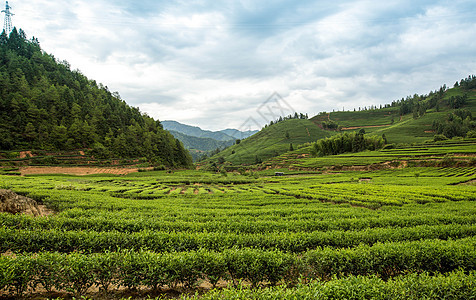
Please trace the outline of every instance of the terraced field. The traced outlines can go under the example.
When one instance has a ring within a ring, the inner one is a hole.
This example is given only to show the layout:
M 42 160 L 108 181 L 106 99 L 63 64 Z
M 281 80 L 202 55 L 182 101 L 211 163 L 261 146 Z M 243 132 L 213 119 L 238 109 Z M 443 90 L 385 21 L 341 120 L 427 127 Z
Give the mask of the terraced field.
M 288 298 L 292 293 L 311 300 L 316 292 L 322 298 L 357 298 L 374 293 L 390 298 L 418 298 L 451 290 L 461 299 L 475 294 L 474 281 L 476 266 L 476 167 L 409 167 L 371 171 L 307 172 L 286 173 L 280 177 L 272 176 L 271 170 L 246 176 L 230 173 L 226 176 L 198 171 L 156 172 L 135 173 L 123 176 L 106 174 L 81 176 L 40 175 L 23 177 L 15 176 L 0 176 L 0 188 L 9 189 L 45 204 L 56 211 L 52 216 L 35 218 L 30 216 L 0 213 L 0 296 L 63 297 L 86 295 L 95 298 L 175 296 L 210 299 Z M 198 292 L 197 296 L 186 296 Z
M 422 144 L 411 146 L 397 147 L 393 149 L 385 149 L 377 151 L 366 151 L 355 153 L 347 153 L 338 155 L 319 157 L 311 157 L 311 146 L 307 146 L 293 152 L 289 152 L 265 162 L 264 166 L 270 168 L 281 168 L 309 170 L 332 167 L 346 167 L 365 166 L 368 170 L 373 164 L 375 168 L 390 167 L 397 167 L 403 165 L 418 165 L 447 166 L 460 164 L 469 166 L 476 165 L 476 139 L 466 139 L 468 140 L 442 142 L 438 144 Z

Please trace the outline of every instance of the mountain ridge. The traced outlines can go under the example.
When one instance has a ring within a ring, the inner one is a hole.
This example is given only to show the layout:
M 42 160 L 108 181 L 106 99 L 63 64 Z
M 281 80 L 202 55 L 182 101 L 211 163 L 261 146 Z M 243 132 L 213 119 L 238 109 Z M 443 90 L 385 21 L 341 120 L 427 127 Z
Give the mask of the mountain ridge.
M 201 138 L 193 136 L 189 136 L 173 130 L 168 130 L 174 137 L 181 141 L 186 149 L 202 151 L 204 152 L 211 151 L 218 149 L 223 149 L 230 146 L 236 142 L 233 140 L 224 141 L 220 141 L 210 138 Z
M 245 139 L 258 131 L 252 131 L 242 132 L 236 129 L 228 129 L 217 131 L 204 130 L 197 126 L 188 125 L 175 121 L 166 120 L 161 122 L 163 128 L 169 131 L 175 138 L 179 140 L 190 153 L 194 161 L 196 161 L 225 149 L 233 145 L 238 140 Z
M 201 129 L 200 127 L 191 125 L 184 124 L 176 121 L 170 120 L 161 121 L 163 128 L 170 131 L 170 130 L 184 134 L 190 136 L 201 138 L 209 138 L 214 139 L 218 141 L 226 141 L 238 139 L 243 139 L 248 137 L 258 132 L 259 131 L 240 131 L 236 129 L 230 129 L 230 128 L 218 131 L 213 131 Z

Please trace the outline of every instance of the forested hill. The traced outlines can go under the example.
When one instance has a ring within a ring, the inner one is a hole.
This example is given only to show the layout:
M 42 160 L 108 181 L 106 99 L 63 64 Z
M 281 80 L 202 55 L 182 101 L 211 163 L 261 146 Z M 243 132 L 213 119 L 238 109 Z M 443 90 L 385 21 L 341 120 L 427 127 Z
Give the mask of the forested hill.
M 28 39 L 23 31 L 14 29 L 8 37 L 4 31 L 0 37 L 0 150 L 12 150 L 31 149 L 55 151 L 89 148 L 95 156 L 101 158 L 117 157 L 122 158 L 145 157 L 154 162 L 171 166 L 188 166 L 192 164 L 190 156 L 181 143 L 165 130 L 159 122 L 143 114 L 137 109 L 126 104 L 117 93 L 111 93 L 108 88 L 89 79 L 78 71 L 71 71 L 68 62 L 55 60 L 54 56 L 43 52 L 36 38 Z

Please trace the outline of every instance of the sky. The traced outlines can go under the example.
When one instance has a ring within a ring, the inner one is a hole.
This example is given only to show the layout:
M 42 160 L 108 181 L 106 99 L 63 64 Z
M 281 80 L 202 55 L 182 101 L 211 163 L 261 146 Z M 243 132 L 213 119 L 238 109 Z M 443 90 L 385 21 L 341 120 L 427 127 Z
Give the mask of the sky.
M 300 0 L 253 1 L 151 0 L 136 1 L 116 0 L 10 0 L 13 25 L 24 30 L 28 37 L 37 37 L 43 50 L 59 59 L 68 61 L 73 69 L 119 93 L 128 104 L 159 120 L 173 120 L 211 130 L 230 128 L 257 129 L 280 115 L 293 112 L 306 113 L 311 117 L 322 111 L 349 110 L 360 107 L 383 104 L 414 94 L 426 94 L 445 84 L 452 87 L 456 81 L 476 73 L 476 0 L 458 0 L 314 1 Z

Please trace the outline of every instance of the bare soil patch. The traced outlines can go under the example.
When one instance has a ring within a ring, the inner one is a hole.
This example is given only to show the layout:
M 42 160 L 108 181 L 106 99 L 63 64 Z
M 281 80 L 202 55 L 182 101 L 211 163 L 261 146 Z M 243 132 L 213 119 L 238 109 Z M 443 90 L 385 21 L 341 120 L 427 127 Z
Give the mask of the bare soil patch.
M 392 124 L 389 124 L 385 125 L 373 125 L 363 126 L 347 127 L 342 128 L 342 130 L 353 130 L 363 128 L 370 128 L 387 127 L 391 125 Z
M 33 155 L 31 151 L 23 151 L 19 152 L 19 158 L 21 159 L 31 157 L 33 157 Z
M 54 212 L 43 205 L 39 204 L 34 200 L 30 198 L 23 196 L 17 194 L 10 190 L 0 189 L 0 212 L 4 212 L 14 214 L 25 214 L 37 217 L 43 216 L 47 216 L 53 214 Z
M 53 167 L 49 166 L 47 167 L 31 166 L 26 167 L 21 167 L 20 170 L 21 175 L 30 175 L 53 174 L 81 175 L 102 174 L 107 174 L 124 175 L 136 172 L 138 172 L 138 168 L 113 168 L 91 167 Z
M 174 287 L 164 287 L 156 289 L 156 290 L 141 286 L 136 290 L 131 290 L 121 286 L 111 286 L 107 292 L 102 291 L 96 286 L 89 288 L 83 299 L 115 300 L 120 299 L 166 299 L 179 299 L 184 295 L 196 294 L 201 295 L 206 293 L 213 289 L 213 286 L 209 283 L 205 281 L 193 288 L 185 288 L 181 283 Z M 48 291 L 41 287 L 33 289 L 30 288 L 24 296 L 15 298 L 6 291 L 0 291 L 0 300 L 7 299 L 77 299 L 74 294 L 60 291 Z M 220 280 L 217 285 L 217 288 L 224 288 L 232 284 L 224 280 Z M 251 284 L 247 282 L 243 282 L 248 286 Z

